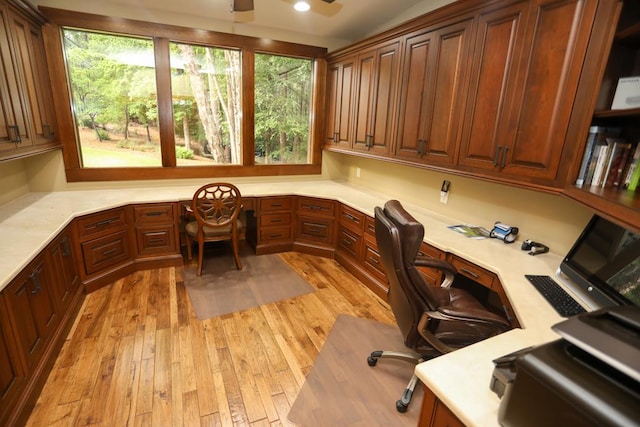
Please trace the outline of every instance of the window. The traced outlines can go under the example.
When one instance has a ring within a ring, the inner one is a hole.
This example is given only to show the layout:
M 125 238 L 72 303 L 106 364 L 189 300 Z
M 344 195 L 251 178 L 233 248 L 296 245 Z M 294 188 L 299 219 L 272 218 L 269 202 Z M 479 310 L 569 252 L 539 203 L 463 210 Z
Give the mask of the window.
M 255 162 L 263 164 L 300 164 L 309 163 L 310 115 L 311 108 L 312 68 L 313 64 L 311 60 L 264 54 L 255 54 Z
M 138 167 L 161 166 L 161 161 L 157 121 L 157 97 L 155 81 L 155 65 L 152 40 L 65 29 L 63 33 L 64 47 L 71 90 L 81 165 L 86 168 L 105 167 Z
M 123 19 L 113 19 L 57 9 L 43 8 L 52 25 L 46 35 L 51 46 L 62 53 L 59 58 L 53 55 L 50 66 L 53 81 L 65 81 L 67 85 L 53 86 L 68 181 L 115 180 L 309 174 L 320 173 L 320 146 L 322 133 L 318 127 L 322 122 L 322 96 L 325 67 L 320 67 L 327 49 L 289 43 Z M 57 29 L 63 37 L 52 38 Z
M 242 80 L 240 62 L 240 52 L 235 50 L 185 44 L 181 43 L 170 43 L 170 51 L 172 99 L 177 166 L 195 166 L 205 164 L 241 164 L 242 155 L 241 146 L 241 88 Z

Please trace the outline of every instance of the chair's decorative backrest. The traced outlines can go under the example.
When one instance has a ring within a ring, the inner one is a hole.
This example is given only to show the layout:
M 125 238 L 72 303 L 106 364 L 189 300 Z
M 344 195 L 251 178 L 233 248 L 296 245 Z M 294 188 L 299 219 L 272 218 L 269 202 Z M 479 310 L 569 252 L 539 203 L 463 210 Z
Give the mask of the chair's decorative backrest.
M 407 346 L 413 348 L 421 339 L 416 327 L 423 311 L 434 309 L 435 302 L 428 285 L 417 270 L 414 263 L 424 236 L 424 227 L 407 212 L 397 200 L 391 200 L 385 203 L 384 209 L 375 207 L 375 229 L 376 239 L 382 262 L 389 281 L 388 300 Z
M 237 187 L 231 184 L 219 182 L 205 185 L 198 189 L 194 194 L 192 201 L 192 206 L 193 212 L 199 224 L 209 227 L 225 227 L 236 220 L 242 208 L 242 200 L 240 192 Z

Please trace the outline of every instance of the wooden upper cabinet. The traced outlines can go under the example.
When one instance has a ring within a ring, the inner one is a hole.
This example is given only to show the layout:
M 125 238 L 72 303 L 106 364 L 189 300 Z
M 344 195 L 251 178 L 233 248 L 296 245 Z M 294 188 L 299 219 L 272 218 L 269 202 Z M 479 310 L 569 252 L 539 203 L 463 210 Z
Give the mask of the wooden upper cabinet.
M 516 75 L 515 103 L 507 124 L 507 137 L 503 147 L 499 166 L 503 173 L 519 178 L 545 180 L 553 186 L 560 164 L 572 110 L 581 106 L 574 104 L 591 33 L 597 2 L 588 0 L 531 0 L 524 41 L 525 51 L 521 58 Z
M 13 1 L 0 0 L 0 66 L 3 70 L 0 74 L 0 158 L 18 157 L 36 153 L 59 146 L 54 108 L 46 58 L 42 36 L 41 27 L 43 20 L 29 17 L 24 11 L 30 9 L 19 0 Z M 34 8 L 33 14 L 38 14 Z
M 328 65 L 328 75 L 326 113 L 325 144 L 342 147 L 350 148 L 351 140 L 350 136 L 351 124 L 351 120 L 355 66 L 355 56 L 343 58 Z
M 8 150 L 13 150 L 19 147 L 23 143 L 29 143 L 29 135 L 26 133 L 28 120 L 26 116 L 27 109 L 21 97 L 12 56 L 11 40 L 9 36 L 9 31 L 11 19 L 7 8 L 0 2 L 0 65 L 1 69 L 0 76 L 0 156 Z
M 392 145 L 395 128 L 395 111 L 400 62 L 399 58 L 400 40 L 396 39 L 379 47 L 362 52 L 358 55 L 357 70 L 354 120 L 354 137 L 352 148 L 382 155 L 388 154 Z
M 498 170 L 503 159 L 504 148 L 507 143 L 507 128 L 509 113 L 513 107 L 513 97 L 517 79 L 516 67 L 523 48 L 525 24 L 529 2 L 524 0 L 508 6 L 482 13 L 478 17 L 478 27 L 473 56 L 470 84 L 465 115 L 463 134 L 458 165 L 491 170 Z
M 458 149 L 457 144 L 461 127 L 468 66 L 469 47 L 471 43 L 471 35 L 472 19 L 467 19 L 436 29 L 430 29 L 407 36 L 404 49 L 404 59 L 399 123 L 395 156 L 400 159 L 431 164 L 450 165 L 455 164 Z

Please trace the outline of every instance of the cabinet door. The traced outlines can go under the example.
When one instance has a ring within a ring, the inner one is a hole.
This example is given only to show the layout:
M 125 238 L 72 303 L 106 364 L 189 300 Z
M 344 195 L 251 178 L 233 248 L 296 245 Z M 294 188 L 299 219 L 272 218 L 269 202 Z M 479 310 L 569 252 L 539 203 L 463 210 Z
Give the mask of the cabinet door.
M 503 173 L 519 177 L 554 180 L 557 175 L 568 125 L 573 108 L 596 8 L 598 2 L 585 0 L 532 0 L 524 43 L 527 50 L 521 59 L 518 70 L 515 106 L 509 127 L 510 134 L 503 149 L 501 166 Z
M 354 125 L 354 139 L 352 148 L 379 154 L 388 154 L 392 143 L 394 130 L 396 94 L 399 69 L 399 41 L 395 41 L 385 46 L 363 52 L 358 56 L 358 60 Z
M 19 71 L 24 83 L 23 91 L 29 109 L 27 113 L 31 124 L 30 129 L 32 133 L 32 144 L 36 145 L 48 143 L 54 141 L 54 133 L 55 119 L 48 75 L 48 69 L 44 49 L 41 30 L 16 14 L 11 13 L 11 30 L 14 40 L 15 52 Z
M 509 122 L 508 118 L 513 106 L 514 86 L 517 82 L 517 64 L 522 51 L 526 18 L 528 9 L 528 1 L 521 1 L 506 7 L 480 14 L 478 20 L 478 29 L 475 45 L 469 95 L 468 95 L 463 134 L 458 165 L 491 170 L 498 170 L 502 160 L 503 150 L 507 143 L 506 129 Z
M 26 109 L 20 96 L 14 66 L 14 62 L 11 55 L 12 50 L 10 46 L 11 40 L 9 36 L 9 28 L 10 20 L 7 9 L 0 6 L 0 125 L 0 153 L 8 150 L 12 150 L 20 146 L 22 142 L 29 143 L 26 125 L 28 121 L 25 115 Z
M 467 58 L 469 49 L 472 20 L 468 19 L 448 26 L 408 37 L 405 46 L 399 127 L 395 154 L 397 158 L 431 164 L 450 165 L 454 164 L 457 156 L 457 142 L 460 135 L 468 64 Z
M 31 371 L 39 361 L 59 321 L 59 317 L 56 312 L 51 294 L 52 285 L 50 272 L 46 269 L 50 267 L 40 258 L 32 264 L 20 275 L 5 288 L 5 295 L 13 329 L 18 342 L 18 346 L 26 363 L 28 370 Z
M 13 403 L 20 392 L 23 388 L 24 382 L 24 375 L 23 370 L 15 351 L 15 345 L 11 328 L 9 326 L 4 299 L 4 295 L 0 293 L 0 425 L 4 425 L 12 407 Z
M 353 86 L 355 62 L 355 58 L 350 57 L 328 65 L 328 84 L 326 116 L 326 144 L 336 146 L 345 147 L 349 147 L 351 142 L 350 134 Z
M 69 232 L 65 231 L 51 244 L 50 249 L 51 259 L 52 265 L 55 271 L 55 278 L 52 282 L 54 285 L 53 296 L 59 307 L 59 313 L 64 313 L 69 306 L 74 294 L 80 284 L 80 280 L 76 266 L 76 260 L 73 251 L 73 247 L 70 241 Z

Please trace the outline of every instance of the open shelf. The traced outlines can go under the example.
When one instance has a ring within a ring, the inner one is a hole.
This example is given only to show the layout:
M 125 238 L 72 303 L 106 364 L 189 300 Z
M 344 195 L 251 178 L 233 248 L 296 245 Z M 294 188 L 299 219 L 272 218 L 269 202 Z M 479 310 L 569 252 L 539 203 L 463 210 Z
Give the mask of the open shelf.
M 591 208 L 597 210 L 599 215 L 634 231 L 640 234 L 640 192 L 629 191 L 624 189 L 595 187 L 590 186 L 580 187 L 573 186 L 565 188 L 563 195 Z

